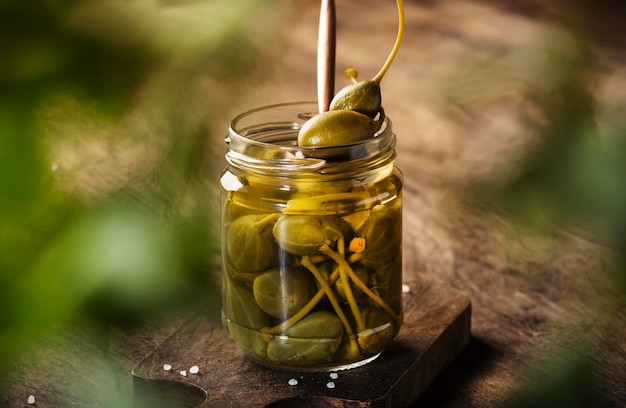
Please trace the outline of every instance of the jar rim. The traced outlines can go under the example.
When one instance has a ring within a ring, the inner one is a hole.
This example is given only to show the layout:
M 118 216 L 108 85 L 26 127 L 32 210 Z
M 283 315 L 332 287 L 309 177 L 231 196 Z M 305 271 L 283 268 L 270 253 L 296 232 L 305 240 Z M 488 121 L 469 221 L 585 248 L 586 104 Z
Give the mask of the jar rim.
M 278 166 L 286 170 L 310 170 L 325 167 L 338 160 L 342 163 L 360 161 L 378 155 L 382 152 L 393 150 L 395 146 L 395 137 L 393 133 L 391 120 L 385 116 L 381 128 L 369 139 L 339 146 L 310 147 L 297 145 L 297 133 L 305 121 L 318 114 L 316 102 L 300 101 L 266 105 L 245 111 L 234 117 L 230 123 L 228 137 L 224 140 L 230 145 L 226 157 L 229 162 L 245 163 L 246 167 L 264 167 L 268 165 Z

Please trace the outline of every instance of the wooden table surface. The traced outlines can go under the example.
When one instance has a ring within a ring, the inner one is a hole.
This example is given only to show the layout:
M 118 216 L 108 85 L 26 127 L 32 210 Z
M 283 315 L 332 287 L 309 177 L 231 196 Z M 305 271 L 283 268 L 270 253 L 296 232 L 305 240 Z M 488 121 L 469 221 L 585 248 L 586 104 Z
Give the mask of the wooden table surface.
M 404 261 L 413 273 L 404 278 L 409 285 L 421 282 L 448 286 L 470 294 L 472 302 L 472 340 L 457 360 L 440 377 L 414 406 L 427 407 L 482 407 L 505 406 L 522 390 L 534 385 L 550 385 L 540 376 L 560 367 L 571 367 L 582 356 L 586 378 L 573 378 L 562 389 L 566 395 L 575 395 L 595 380 L 593 402 L 585 406 L 626 407 L 626 314 L 623 295 L 606 276 L 613 258 L 611 251 L 578 234 L 564 231 L 561 236 L 543 234 L 537 231 L 522 235 L 507 219 L 486 205 L 472 205 L 458 193 L 474 182 L 495 179 L 504 164 L 516 161 L 537 143 L 537 135 L 528 128 L 536 114 L 525 98 L 524 66 L 550 27 L 539 22 L 534 2 L 525 3 L 527 7 L 498 7 L 496 2 L 466 1 L 406 1 L 407 28 L 401 51 L 382 83 L 384 106 L 398 136 L 397 163 L 404 173 Z M 28 395 L 36 395 L 38 407 L 115 407 L 132 398 L 131 368 L 189 317 L 190 310 L 181 310 L 127 327 L 106 330 L 87 324 L 75 324 L 40 341 L 44 346 L 10 369 L 0 400 L 1 407 L 25 407 Z M 318 0 L 301 1 L 283 27 L 281 37 L 273 44 L 275 64 L 244 105 L 232 107 L 234 112 L 257 105 L 315 98 L 315 62 Z M 338 1 L 338 71 L 355 66 L 363 78 L 374 75 L 386 56 L 395 37 L 397 18 L 392 8 L 375 1 Z M 624 66 L 603 54 L 602 61 L 607 86 L 599 90 L 601 99 L 611 101 L 626 97 Z M 100 390 L 117 390 L 103 399 Z M 346 82 L 338 75 L 337 86 Z M 587 355 L 578 353 L 580 344 Z

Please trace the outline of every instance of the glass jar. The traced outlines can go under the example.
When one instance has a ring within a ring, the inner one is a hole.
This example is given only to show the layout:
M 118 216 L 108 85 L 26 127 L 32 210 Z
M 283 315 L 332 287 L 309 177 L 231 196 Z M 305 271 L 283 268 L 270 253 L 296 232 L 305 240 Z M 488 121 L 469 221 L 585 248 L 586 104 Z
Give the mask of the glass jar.
M 398 333 L 402 322 L 402 174 L 395 165 L 395 138 L 388 118 L 374 138 L 346 146 L 306 148 L 297 146 L 297 135 L 302 124 L 317 112 L 316 103 L 303 102 L 268 106 L 246 112 L 236 117 L 230 125 L 226 158 L 228 164 L 221 177 L 223 286 L 222 320 L 225 330 L 251 360 L 268 367 L 299 371 L 322 371 L 352 368 L 374 360 Z

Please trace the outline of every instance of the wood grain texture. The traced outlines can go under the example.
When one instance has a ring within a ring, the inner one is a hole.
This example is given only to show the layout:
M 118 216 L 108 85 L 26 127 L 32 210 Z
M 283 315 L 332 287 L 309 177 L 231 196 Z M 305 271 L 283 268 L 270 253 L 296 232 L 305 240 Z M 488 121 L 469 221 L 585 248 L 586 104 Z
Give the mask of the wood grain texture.
M 331 380 L 328 373 L 298 373 L 268 369 L 247 360 L 221 327 L 219 312 L 219 296 L 200 311 L 140 362 L 133 370 L 135 393 L 138 405 L 148 407 L 158 402 L 169 401 L 168 406 L 271 407 L 396 407 L 407 406 L 418 398 L 442 370 L 448 366 L 467 344 L 470 338 L 471 305 L 469 297 L 460 291 L 429 285 L 413 287 L 410 293 L 404 295 L 405 319 L 399 335 L 377 359 L 361 367 L 339 372 L 339 379 Z M 196 375 L 190 374 L 188 368 L 198 364 L 201 372 Z M 287 385 L 291 378 L 298 379 L 298 386 Z M 332 380 L 337 386 L 330 390 L 325 384 Z M 165 363 L 173 366 L 169 372 L 163 369 Z M 187 370 L 187 376 L 181 376 L 180 370 Z

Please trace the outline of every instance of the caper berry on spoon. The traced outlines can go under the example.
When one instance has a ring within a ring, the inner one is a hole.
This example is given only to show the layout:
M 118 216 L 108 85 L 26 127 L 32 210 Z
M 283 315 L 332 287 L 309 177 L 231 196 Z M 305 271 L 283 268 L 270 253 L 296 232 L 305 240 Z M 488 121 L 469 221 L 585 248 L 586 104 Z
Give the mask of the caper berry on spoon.
M 350 69 L 346 71 L 346 76 L 354 82 L 340 90 L 330 102 L 329 111 L 323 112 L 313 117 L 306 122 L 299 131 L 298 142 L 299 146 L 315 147 L 340 146 L 365 140 L 374 136 L 382 123 L 382 100 L 380 83 L 391 64 L 397 53 L 403 36 L 404 28 L 404 9 L 402 0 L 397 0 L 399 19 L 399 28 L 395 43 L 385 63 L 378 73 L 370 80 L 358 82 L 356 70 Z M 373 121 L 378 115 L 380 120 Z

